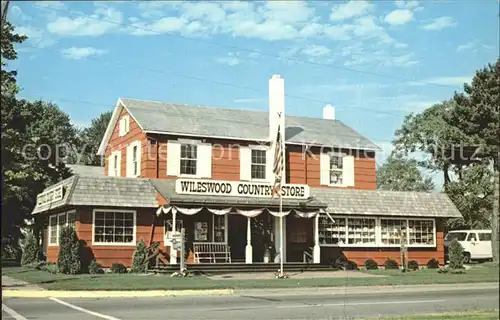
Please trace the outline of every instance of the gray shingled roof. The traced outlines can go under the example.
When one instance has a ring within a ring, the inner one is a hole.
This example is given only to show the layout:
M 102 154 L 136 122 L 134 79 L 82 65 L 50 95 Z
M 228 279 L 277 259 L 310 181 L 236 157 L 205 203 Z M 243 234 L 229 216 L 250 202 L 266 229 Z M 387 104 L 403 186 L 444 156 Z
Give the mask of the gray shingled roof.
M 76 174 L 80 176 L 89 176 L 93 177 L 98 176 L 105 176 L 105 172 L 104 167 L 98 166 L 81 165 L 73 164 L 69 164 L 65 165 L 71 170 L 73 174 Z
M 321 202 L 327 204 L 327 212 L 334 214 L 359 215 L 396 216 L 435 217 L 463 217 L 451 200 L 446 194 L 442 193 L 406 192 L 375 190 L 353 190 L 343 189 L 311 188 L 311 195 Z
M 223 137 L 238 139 L 257 140 L 268 140 L 269 121 L 267 111 L 228 109 L 200 106 L 193 106 L 160 102 L 129 99 L 120 99 L 130 113 L 145 131 L 151 131 L 204 136 Z M 339 147 L 350 147 L 359 149 L 380 150 L 375 144 L 338 120 L 326 120 L 318 118 L 312 118 L 292 116 L 286 116 L 285 140 L 290 143 L 319 145 Z
M 155 179 L 151 179 L 152 184 L 161 195 L 172 204 L 214 205 L 229 206 L 235 205 L 240 206 L 256 206 L 279 207 L 279 199 L 248 197 L 218 196 L 181 195 L 177 194 L 175 190 L 175 180 Z M 283 199 L 283 208 L 296 208 L 300 207 L 307 208 L 325 208 L 324 204 L 312 199 L 313 201 L 288 199 Z
M 36 205 L 32 213 L 33 214 L 45 211 L 54 209 L 60 207 L 65 206 L 69 200 L 71 196 L 72 191 L 76 181 L 79 178 L 76 176 L 72 176 L 55 184 L 45 189 L 42 193 L 55 189 L 62 185 L 63 187 L 63 198 L 59 201 L 52 203 L 40 206 Z

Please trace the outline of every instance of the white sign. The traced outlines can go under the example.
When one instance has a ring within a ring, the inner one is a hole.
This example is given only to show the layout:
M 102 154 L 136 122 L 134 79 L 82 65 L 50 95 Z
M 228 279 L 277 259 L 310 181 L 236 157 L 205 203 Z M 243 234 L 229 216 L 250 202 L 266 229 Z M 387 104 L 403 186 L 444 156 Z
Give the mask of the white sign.
M 63 187 L 62 185 L 53 189 L 40 194 L 37 197 L 37 205 L 43 205 L 52 203 L 58 201 L 62 200 L 64 195 L 63 191 Z
M 196 179 L 178 179 L 176 182 L 176 192 L 179 194 L 232 196 L 249 197 L 263 197 L 272 198 L 272 184 L 270 183 L 235 181 L 200 180 Z M 310 197 L 309 186 L 296 184 L 284 184 L 281 189 L 281 194 L 284 199 L 306 199 Z

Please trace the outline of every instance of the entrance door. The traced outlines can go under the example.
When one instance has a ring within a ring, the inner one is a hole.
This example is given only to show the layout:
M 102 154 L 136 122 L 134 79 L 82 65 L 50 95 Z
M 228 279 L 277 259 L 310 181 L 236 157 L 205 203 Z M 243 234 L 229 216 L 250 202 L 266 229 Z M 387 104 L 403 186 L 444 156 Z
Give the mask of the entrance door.
M 174 220 L 170 219 L 164 221 L 164 228 L 165 232 L 164 237 L 164 244 L 166 248 L 169 248 L 170 256 L 170 264 L 177 264 L 178 260 L 177 258 L 180 253 L 179 251 L 175 250 L 174 251 L 173 240 L 173 221 Z M 181 219 L 176 219 L 175 224 L 175 232 L 176 234 L 180 234 L 181 228 L 183 228 L 183 220 Z
M 303 262 L 303 257 L 304 251 L 308 250 L 314 243 L 313 233 L 314 223 L 314 218 L 303 218 L 296 216 L 287 216 L 286 229 L 287 251 L 287 262 Z
M 241 215 L 237 214 L 229 214 L 228 219 L 228 226 L 229 230 L 228 235 L 228 242 L 230 246 L 231 250 L 231 261 L 236 262 L 245 262 L 245 249 L 247 238 L 247 218 Z

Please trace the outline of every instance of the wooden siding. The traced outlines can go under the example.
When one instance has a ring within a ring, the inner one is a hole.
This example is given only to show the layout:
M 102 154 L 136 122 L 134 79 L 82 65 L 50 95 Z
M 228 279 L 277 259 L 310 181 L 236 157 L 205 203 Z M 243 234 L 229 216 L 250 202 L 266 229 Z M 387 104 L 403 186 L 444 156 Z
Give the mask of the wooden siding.
M 147 158 L 148 146 L 146 142 L 146 136 L 145 134 L 137 123 L 128 113 L 124 108 L 122 111 L 114 128 L 106 149 L 105 156 L 106 160 L 105 165 L 105 175 L 108 175 L 109 165 L 109 157 L 113 151 L 121 150 L 120 176 L 125 177 L 126 173 L 127 154 L 126 150 L 128 145 L 133 142 L 138 140 L 141 141 L 142 150 L 141 163 L 141 168 L 144 168 L 144 164 Z M 129 131 L 123 136 L 119 137 L 119 129 L 120 119 L 128 114 L 130 120 L 129 125 Z M 145 177 L 147 172 L 146 170 L 142 170 L 140 175 Z
M 339 256 L 343 255 L 350 260 L 354 261 L 360 266 L 364 266 L 365 261 L 370 258 L 374 259 L 381 267 L 388 257 L 395 260 L 401 264 L 400 249 L 399 247 L 384 248 L 366 248 L 346 247 L 342 248 L 336 247 L 321 247 L 321 263 L 330 263 L 335 261 Z M 436 218 L 436 247 L 430 248 L 408 248 L 408 260 L 416 260 L 421 265 L 426 265 L 427 261 L 433 258 L 437 259 L 442 266 L 444 263 L 444 224 L 442 220 Z

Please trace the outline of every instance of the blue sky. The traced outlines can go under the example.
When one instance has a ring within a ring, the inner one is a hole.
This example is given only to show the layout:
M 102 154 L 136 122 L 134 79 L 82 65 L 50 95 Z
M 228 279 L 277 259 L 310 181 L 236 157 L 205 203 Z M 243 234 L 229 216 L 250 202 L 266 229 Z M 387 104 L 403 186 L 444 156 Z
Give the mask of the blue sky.
M 32 99 L 39 98 L 57 103 L 77 125 L 86 125 L 102 112 L 112 109 L 118 97 L 125 97 L 231 108 L 267 109 L 267 86 L 269 77 L 276 72 L 285 78 L 286 114 L 321 117 L 324 104 L 331 103 L 336 109 L 336 117 L 368 137 L 384 149 L 379 158 L 384 159 L 395 131 L 401 124 L 405 114 L 421 111 L 435 102 L 451 97 L 454 91 L 463 89 L 463 82 L 469 82 L 477 69 L 495 60 L 499 52 L 498 38 L 499 0 L 477 1 L 351 1 L 193 2 L 126 1 L 104 2 L 15 2 L 10 6 L 9 17 L 19 32 L 31 38 L 18 48 L 19 59 L 9 65 L 19 71 L 18 81 L 23 90 L 20 96 Z

